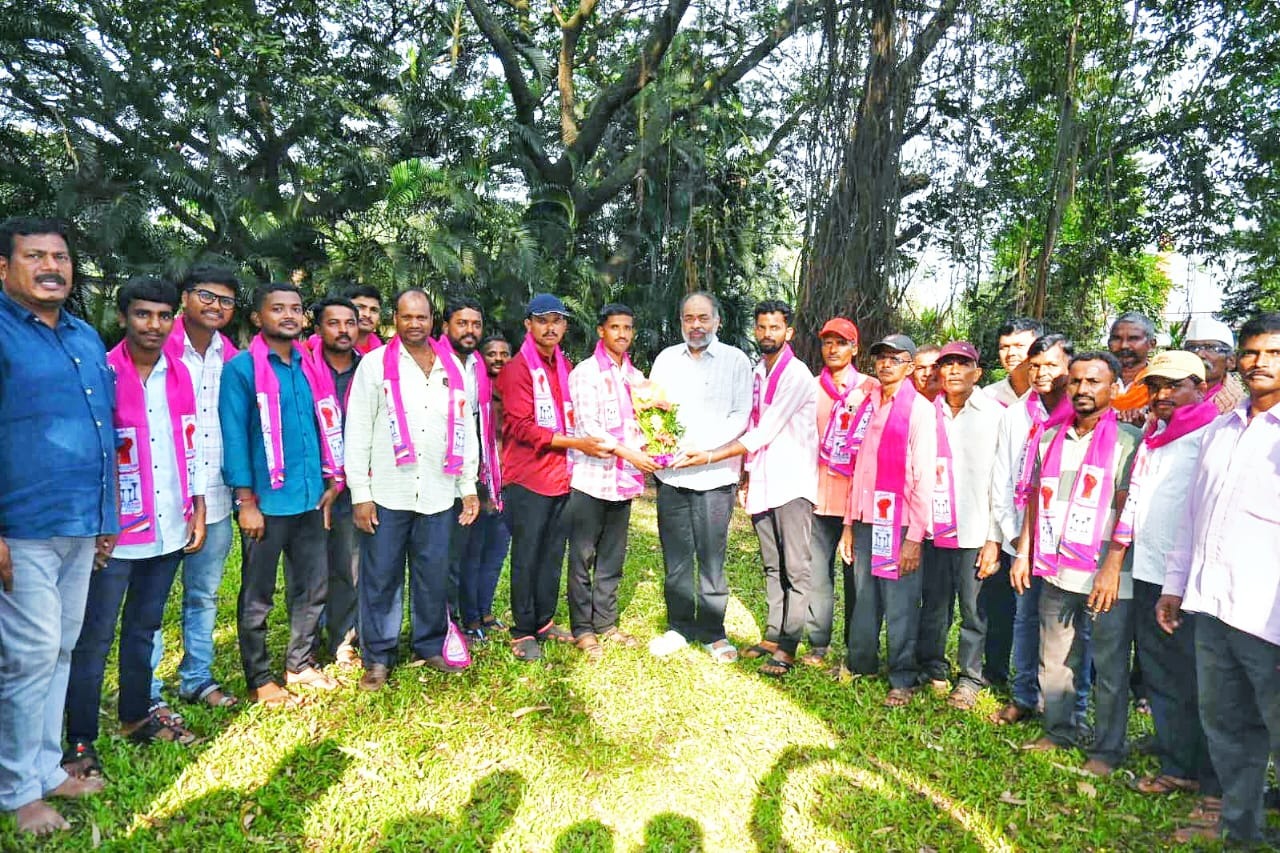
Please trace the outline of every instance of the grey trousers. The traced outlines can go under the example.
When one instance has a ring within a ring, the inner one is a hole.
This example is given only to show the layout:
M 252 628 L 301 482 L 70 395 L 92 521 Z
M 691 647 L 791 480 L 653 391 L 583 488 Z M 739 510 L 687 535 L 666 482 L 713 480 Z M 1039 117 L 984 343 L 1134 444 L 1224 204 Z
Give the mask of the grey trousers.
M 1225 838 L 1242 842 L 1261 839 L 1265 818 L 1263 800 L 1269 754 L 1280 754 L 1280 647 L 1230 626 L 1206 613 L 1196 616 L 1195 644 L 1200 713 L 1213 766 L 1222 785 L 1222 833 Z
M 1134 584 L 1135 629 L 1138 657 L 1142 666 L 1160 757 L 1161 774 L 1200 781 L 1202 796 L 1220 796 L 1221 790 L 1209 757 L 1206 739 L 1199 717 L 1195 646 L 1196 614 L 1183 614 L 1181 626 L 1171 635 L 1164 632 L 1156 622 L 1155 605 L 1161 594 L 1161 586 L 1135 579 Z
M 331 656 L 336 656 L 340 647 L 346 645 L 358 647 L 357 632 L 359 601 L 357 590 L 360 557 L 359 536 L 352 514 L 334 514 L 331 519 L 331 526 L 327 534 L 328 591 L 322 620 L 327 636 L 326 648 Z
M 831 644 L 834 612 L 835 559 L 839 541 L 843 530 L 843 518 L 836 516 L 813 515 L 810 542 L 810 591 L 805 631 L 811 649 L 827 648 Z M 845 624 L 849 619 L 849 610 L 852 602 L 851 589 L 847 589 L 845 599 Z
M 859 522 L 854 525 L 854 563 L 852 567 L 855 599 L 851 617 L 846 627 L 847 667 L 855 674 L 877 674 L 879 666 L 879 636 L 882 621 L 887 623 L 889 682 L 893 688 L 912 688 L 920 682 L 916 650 L 919 626 L 922 580 L 922 573 L 918 570 L 895 580 L 875 577 L 871 573 L 871 525 Z
M 1132 600 L 1117 600 L 1109 612 L 1092 615 L 1086 609 L 1088 594 L 1069 592 L 1045 581 L 1042 587 L 1039 608 L 1041 642 L 1039 680 L 1044 702 L 1044 729 L 1047 736 L 1059 745 L 1074 746 L 1078 729 L 1076 680 L 1079 673 L 1086 678 L 1087 654 L 1090 638 L 1084 623 L 1092 619 L 1092 648 L 1094 669 L 1095 733 L 1089 756 L 1115 766 L 1124 759 L 1129 700 L 1130 653 L 1134 632 L 1133 605 Z
M 922 544 L 922 602 L 917 649 L 917 657 L 925 678 L 949 681 L 951 671 L 946 656 L 946 643 L 953 616 L 954 603 L 958 598 L 961 621 L 957 660 L 959 675 L 957 686 L 978 690 L 985 686 L 982 665 L 987 629 L 987 617 L 980 605 L 980 595 L 984 582 L 976 578 L 975 564 L 978 548 L 952 549 L 936 547 L 931 540 Z
M 757 534 L 765 576 L 768 613 L 764 639 L 776 642 L 780 651 L 794 656 L 808 617 L 808 601 L 810 582 L 810 539 L 814 503 L 799 497 L 771 510 L 751 516 Z

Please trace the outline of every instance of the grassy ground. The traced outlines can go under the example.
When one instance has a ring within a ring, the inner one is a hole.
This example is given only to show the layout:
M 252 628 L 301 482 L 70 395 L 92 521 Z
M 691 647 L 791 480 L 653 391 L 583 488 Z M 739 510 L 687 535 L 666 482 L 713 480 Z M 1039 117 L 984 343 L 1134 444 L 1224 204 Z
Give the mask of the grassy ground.
M 603 663 L 591 667 L 572 649 L 554 648 L 540 664 L 517 664 L 501 644 L 477 649 L 473 669 L 458 678 L 401 667 L 383 692 L 364 695 L 352 682 L 334 695 L 319 695 L 298 712 L 268 712 L 244 706 L 229 712 L 183 707 L 192 727 L 208 737 L 196 747 L 136 747 L 115 736 L 112 696 L 104 704 L 106 731 L 99 747 L 111 784 L 103 796 L 65 807 L 74 829 L 43 849 L 234 850 L 248 846 L 282 850 L 824 851 L 829 850 L 1128 850 L 1165 848 L 1173 825 L 1193 804 L 1189 796 L 1153 800 L 1129 790 L 1130 773 L 1095 781 L 1076 773 L 1081 755 L 1022 755 L 1017 746 L 1039 734 L 1034 724 L 996 730 L 984 721 L 1000 700 L 987 695 L 972 714 L 949 710 L 942 699 L 921 696 L 905 711 L 881 708 L 886 686 L 880 678 L 842 684 L 815 670 L 797 671 L 782 685 L 757 675 L 753 661 L 721 667 L 693 649 L 664 660 L 610 646 Z M 622 628 L 647 639 L 663 630 L 662 573 L 652 502 L 636 502 L 622 603 Z M 754 535 L 738 515 L 729 547 L 730 636 L 742 645 L 758 639 L 766 607 Z M 231 570 L 224 585 L 217 640 L 219 673 L 243 697 L 234 632 L 235 575 Z M 179 652 L 175 594 L 166 623 L 173 640 L 160 674 L 172 680 Z M 18 848 L 11 819 L 0 817 L 0 849 Z M 282 652 L 288 630 L 279 612 L 272 626 L 272 647 Z M 1134 759 L 1131 771 L 1151 770 L 1150 759 Z

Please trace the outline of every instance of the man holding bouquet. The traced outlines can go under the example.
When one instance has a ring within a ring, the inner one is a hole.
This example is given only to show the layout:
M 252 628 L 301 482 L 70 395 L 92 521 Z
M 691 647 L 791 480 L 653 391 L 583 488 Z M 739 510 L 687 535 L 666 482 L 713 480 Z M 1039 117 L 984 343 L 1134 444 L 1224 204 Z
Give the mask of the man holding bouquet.
M 593 355 L 574 368 L 568 378 L 578 437 L 597 437 L 611 454 L 601 457 L 569 449 L 571 489 L 565 512 L 569 543 L 568 605 L 574 642 L 592 662 L 602 658 L 601 640 L 629 647 L 636 647 L 638 641 L 617 628 L 617 588 L 622 574 L 632 499 L 644 491 L 644 474 L 656 471 L 659 465 L 641 449 L 646 441 L 637 422 L 631 390 L 645 381 L 642 373 L 633 366 L 627 353 L 634 337 L 633 311 L 623 304 L 610 303 L 599 310 L 597 332 L 599 338 Z

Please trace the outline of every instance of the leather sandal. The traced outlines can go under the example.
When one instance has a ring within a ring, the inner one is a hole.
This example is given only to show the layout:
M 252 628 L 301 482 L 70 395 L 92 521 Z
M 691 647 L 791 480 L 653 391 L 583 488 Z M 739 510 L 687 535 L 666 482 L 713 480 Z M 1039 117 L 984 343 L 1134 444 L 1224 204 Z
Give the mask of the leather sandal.
M 1141 778 L 1135 783 L 1135 787 L 1140 793 L 1154 795 L 1165 795 L 1182 792 L 1194 793 L 1199 791 L 1200 786 L 1198 781 L 1191 779 L 1177 777 L 1165 774 Z
M 1035 714 L 1032 710 L 1011 702 L 1007 704 L 990 716 L 990 722 L 998 726 L 1013 724 L 1028 719 Z
M 582 635 L 575 640 L 575 646 L 584 653 L 588 661 L 592 663 L 596 663 L 603 660 L 604 654 L 603 648 L 596 634 L 588 632 Z

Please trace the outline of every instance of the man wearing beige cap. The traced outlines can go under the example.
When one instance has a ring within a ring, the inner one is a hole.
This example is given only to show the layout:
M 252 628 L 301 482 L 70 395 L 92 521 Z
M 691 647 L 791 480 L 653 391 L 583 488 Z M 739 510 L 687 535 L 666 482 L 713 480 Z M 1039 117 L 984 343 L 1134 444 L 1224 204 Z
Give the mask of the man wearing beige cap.
M 1138 378 L 1150 395 L 1150 408 L 1156 420 L 1146 431 L 1134 458 L 1127 498 L 1114 531 L 1104 568 L 1118 572 L 1123 561 L 1132 561 L 1136 644 L 1151 707 L 1160 762 L 1160 774 L 1138 780 L 1137 789 L 1150 795 L 1199 790 L 1203 796 L 1220 796 L 1198 714 L 1195 669 L 1195 616 L 1188 613 L 1174 633 L 1163 632 L 1156 622 L 1156 608 L 1187 494 L 1190 490 L 1205 427 L 1218 415 L 1216 406 L 1205 398 L 1205 363 L 1190 351 L 1169 351 L 1153 356 Z
M 1182 349 L 1197 356 L 1203 361 L 1205 369 L 1206 398 L 1214 402 L 1219 413 L 1224 413 L 1234 408 L 1247 394 L 1236 374 L 1235 338 L 1228 324 L 1210 317 L 1197 317 L 1189 320 Z

